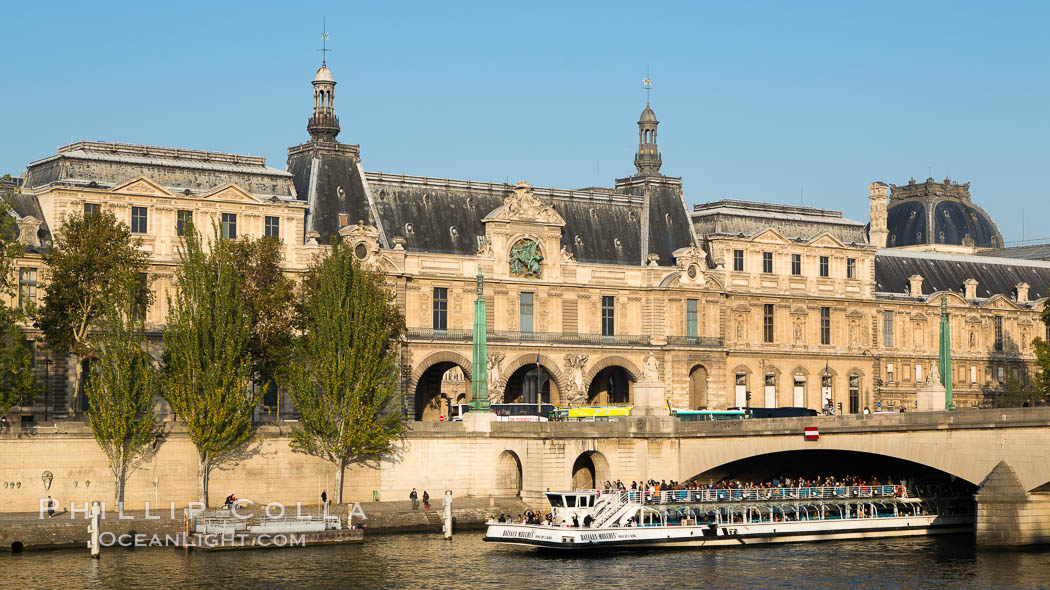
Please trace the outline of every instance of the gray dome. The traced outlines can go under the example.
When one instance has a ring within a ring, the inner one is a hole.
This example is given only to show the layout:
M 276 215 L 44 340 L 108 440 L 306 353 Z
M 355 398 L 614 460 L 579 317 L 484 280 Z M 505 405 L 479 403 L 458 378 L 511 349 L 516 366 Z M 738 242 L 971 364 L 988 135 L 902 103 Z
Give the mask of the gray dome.
M 1002 237 L 996 225 L 985 211 L 970 201 L 969 184 L 954 184 L 948 178 L 941 184 L 930 178 L 923 183 L 918 183 L 913 179 L 905 186 L 891 185 L 892 191 L 887 212 L 887 247 L 901 247 L 925 245 L 955 245 L 982 248 L 1002 248 Z
M 640 116 L 639 123 L 658 123 L 654 112 L 647 103 L 647 105 Z

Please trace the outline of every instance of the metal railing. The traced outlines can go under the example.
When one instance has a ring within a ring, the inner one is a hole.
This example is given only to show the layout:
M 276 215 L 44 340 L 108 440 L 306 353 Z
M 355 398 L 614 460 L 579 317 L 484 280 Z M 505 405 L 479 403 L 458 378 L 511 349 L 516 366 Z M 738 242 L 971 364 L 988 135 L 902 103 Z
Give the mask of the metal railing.
M 668 336 L 667 341 L 668 345 L 687 346 L 716 347 L 720 347 L 724 346 L 724 339 L 719 337 L 708 337 Z
M 621 494 L 629 501 L 644 504 L 707 503 L 730 502 L 791 501 L 850 499 L 855 498 L 899 498 L 908 497 L 907 489 L 899 485 L 859 485 L 857 486 L 820 486 L 720 489 L 673 490 L 654 492 L 635 490 L 624 492 L 606 492 L 612 494 Z
M 643 345 L 650 344 L 650 337 L 646 335 L 613 335 L 526 331 L 489 331 L 487 335 L 488 342 L 540 342 L 574 344 Z M 473 336 L 473 331 L 460 329 L 446 330 L 437 330 L 425 328 L 407 328 L 407 334 L 409 338 L 426 339 L 450 341 L 470 341 Z

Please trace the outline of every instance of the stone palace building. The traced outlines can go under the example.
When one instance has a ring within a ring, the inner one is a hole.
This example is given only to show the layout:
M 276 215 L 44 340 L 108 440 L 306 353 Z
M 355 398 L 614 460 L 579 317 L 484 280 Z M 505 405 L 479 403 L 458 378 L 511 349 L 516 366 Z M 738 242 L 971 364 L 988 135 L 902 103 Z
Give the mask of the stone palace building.
M 27 256 L 19 262 L 17 305 L 38 299 L 48 280 L 41 259 L 67 213 L 109 209 L 131 227 L 151 256 L 156 301 L 147 314 L 149 329 L 158 332 L 164 321 L 183 220 L 217 224 L 226 237 L 274 235 L 284 242 L 286 271 L 299 274 L 332 237 L 351 242 L 363 264 L 383 271 L 407 319 L 408 339 L 401 358 L 404 411 L 411 420 L 433 420 L 470 396 L 472 306 L 479 269 L 486 281 L 489 398 L 495 402 L 544 400 L 563 405 L 633 403 L 638 380 L 658 380 L 671 407 L 798 406 L 849 413 L 915 407 L 916 391 L 936 370 L 941 301 L 946 298 L 951 321 L 954 399 L 959 407 L 991 406 L 1009 377 L 1026 383 L 1033 372 L 1032 339 L 1049 335 L 1039 316 L 1048 298 L 1050 263 L 1044 249 L 1007 249 L 994 222 L 972 201 L 968 184 L 912 180 L 900 186 L 873 182 L 867 189 L 870 223 L 844 219 L 839 211 L 728 199 L 688 207 L 681 178 L 662 175 L 655 113 L 647 104 L 639 119 L 635 172 L 606 187 L 565 189 L 366 172 L 358 145 L 340 143 L 333 73 L 323 64 L 312 81 L 314 101 L 307 142 L 289 148 L 285 171 L 267 167 L 264 158 L 173 148 L 82 141 L 59 148 L 56 154 L 30 163 L 9 198 Z M 72 400 L 74 360 L 49 353 L 32 326 L 26 326 L 46 393 L 22 414 L 65 414 L 83 409 L 83 400 Z M 265 412 L 279 403 L 267 397 Z

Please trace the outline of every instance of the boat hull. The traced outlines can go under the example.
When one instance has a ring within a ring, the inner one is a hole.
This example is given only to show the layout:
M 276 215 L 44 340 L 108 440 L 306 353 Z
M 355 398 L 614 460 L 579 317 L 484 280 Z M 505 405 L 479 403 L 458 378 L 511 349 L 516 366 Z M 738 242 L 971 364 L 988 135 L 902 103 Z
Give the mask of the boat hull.
M 918 516 L 869 519 L 851 519 L 835 521 L 787 522 L 748 524 L 722 524 L 715 528 L 708 526 L 663 526 L 596 529 L 497 524 L 490 525 L 483 540 L 489 542 L 566 550 L 591 550 L 605 548 L 704 547 L 737 546 L 766 544 L 915 536 L 942 534 L 972 533 L 975 520 L 973 516 Z

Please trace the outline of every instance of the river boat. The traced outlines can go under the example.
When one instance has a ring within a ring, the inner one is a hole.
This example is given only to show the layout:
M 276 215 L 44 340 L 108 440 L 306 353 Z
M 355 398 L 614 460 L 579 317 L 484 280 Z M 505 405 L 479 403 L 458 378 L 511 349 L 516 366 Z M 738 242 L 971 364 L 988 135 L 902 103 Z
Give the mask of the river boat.
M 565 550 L 589 550 L 607 548 L 697 547 L 874 538 L 973 532 L 976 505 L 973 496 L 950 484 L 909 487 L 895 485 L 738 489 L 707 489 L 652 492 L 638 491 L 596 491 L 548 492 L 546 496 L 551 508 L 551 524 L 489 523 L 484 541 Z

